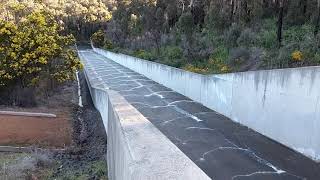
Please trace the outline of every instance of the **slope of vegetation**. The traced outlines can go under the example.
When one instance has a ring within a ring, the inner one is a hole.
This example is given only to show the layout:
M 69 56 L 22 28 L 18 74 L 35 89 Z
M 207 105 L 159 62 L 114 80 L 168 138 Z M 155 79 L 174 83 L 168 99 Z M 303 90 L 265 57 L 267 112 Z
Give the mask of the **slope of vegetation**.
M 14 111 L 48 112 L 56 114 L 57 118 L 51 120 L 44 129 L 44 119 L 38 118 L 39 122 L 22 117 L 8 118 L 2 116 L 2 124 L 7 123 L 13 130 L 4 131 L 3 135 L 9 139 L 4 138 L 1 145 L 28 146 L 50 148 L 40 152 L 36 149 L 34 153 L 0 153 L 0 179 L 107 179 L 107 165 L 105 161 L 106 147 L 106 138 L 105 129 L 99 113 L 95 110 L 90 98 L 84 98 L 90 96 L 86 88 L 80 89 L 83 96 L 82 108 L 78 106 L 78 96 L 74 99 L 75 95 L 78 95 L 78 87 L 75 81 L 75 72 L 82 69 L 82 65 L 78 59 L 75 45 L 76 41 L 87 40 L 91 34 L 100 28 L 111 18 L 111 14 L 107 7 L 113 3 L 96 0 L 83 0 L 79 1 L 67 0 L 0 0 L 0 109 Z M 54 151 L 48 150 L 56 147 L 45 137 L 50 136 L 57 141 L 62 142 L 60 136 L 65 134 L 72 135 L 72 143 L 63 143 L 64 151 Z M 86 84 L 82 76 L 81 81 L 81 88 Z M 72 133 L 69 134 L 69 123 L 72 124 Z M 13 119 L 18 125 L 8 121 Z M 39 130 L 43 139 L 39 138 Z M 51 128 L 58 131 L 51 131 Z M 17 141 L 20 137 L 21 141 Z
M 1 4 L 2 8 L 0 12 L 0 96 L 1 94 L 0 104 L 6 104 L 22 106 L 31 106 L 35 105 L 35 98 L 43 98 L 52 89 L 61 83 L 74 79 L 74 75 L 77 69 L 81 69 L 82 66 L 77 56 L 74 48 L 75 40 L 74 36 L 63 30 L 63 27 L 56 18 L 57 16 L 49 11 L 40 4 L 25 3 L 9 1 Z
M 60 83 L 74 78 L 74 71 L 81 66 L 72 47 L 76 41 L 88 41 L 91 36 L 96 46 L 150 60 L 191 71 L 207 74 L 278 68 L 309 66 L 320 64 L 320 37 L 319 33 L 320 15 L 320 0 L 277 0 L 273 1 L 259 0 L 89 0 L 5 0 L 0 2 L 0 93 L 3 97 L 0 103 L 19 104 L 32 104 L 32 102 L 21 102 L 34 99 L 31 92 L 39 94 L 35 89 L 45 89 L 41 94 L 48 95 L 46 90 L 51 89 Z M 27 100 L 22 99 L 28 96 Z
M 92 37 L 96 45 L 107 49 L 166 64 L 191 71 L 202 73 L 220 73 L 251 70 L 308 66 L 320 64 L 319 38 L 320 4 L 319 0 L 277 0 L 273 1 L 259 0 L 133 0 L 117 0 L 113 9 L 111 21 Z

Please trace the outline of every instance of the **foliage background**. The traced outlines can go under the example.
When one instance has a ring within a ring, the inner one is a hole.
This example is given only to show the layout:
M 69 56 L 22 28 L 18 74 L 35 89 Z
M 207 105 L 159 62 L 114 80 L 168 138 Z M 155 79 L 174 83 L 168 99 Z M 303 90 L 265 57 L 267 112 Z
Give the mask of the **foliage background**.
M 257 0 L 117 0 L 112 11 L 112 18 L 102 29 L 105 33 L 104 42 L 106 38 L 112 42 L 113 51 L 124 53 L 200 73 L 219 73 L 266 69 L 319 65 L 319 37 L 318 33 L 320 16 L 320 0 L 277 0 L 273 1 Z M 298 51 L 300 58 L 295 58 Z
M 320 16 L 320 0 L 277 0 L 273 1 L 259 0 L 76 0 L 5 0 L 0 2 L 1 36 L 1 53 L 0 58 L 2 62 L 0 83 L 16 86 L 18 81 L 24 87 L 40 82 L 42 77 L 49 79 L 54 79 L 61 82 L 72 78 L 72 72 L 80 66 L 69 47 L 76 41 L 90 41 L 90 36 L 96 46 L 102 47 L 115 52 L 119 52 L 195 72 L 207 74 L 212 73 L 222 73 L 266 69 L 320 65 L 320 38 L 319 34 Z M 61 61 L 61 59 L 68 59 L 68 61 Z M 74 40 L 70 35 L 74 35 Z
M 41 98 L 46 95 L 59 84 L 74 79 L 74 75 L 77 69 L 81 69 L 82 66 L 73 47 L 75 43 L 75 39 L 73 35 L 67 35 L 67 33 L 53 14 L 38 4 L 34 4 L 32 8 L 23 3 L 9 1 L 1 5 L 5 8 L 1 11 L 0 28 L 0 84 L 1 104 L 10 104 L 27 106 L 28 105 L 35 105 L 35 97 Z

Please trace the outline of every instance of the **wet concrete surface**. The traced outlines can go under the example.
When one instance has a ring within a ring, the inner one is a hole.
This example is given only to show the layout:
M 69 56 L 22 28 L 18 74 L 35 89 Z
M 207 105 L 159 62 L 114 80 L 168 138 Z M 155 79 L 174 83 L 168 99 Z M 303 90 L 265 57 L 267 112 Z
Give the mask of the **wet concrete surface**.
M 80 53 L 81 58 L 84 63 L 88 76 L 95 87 L 108 88 L 118 92 L 147 118 L 182 151 L 192 160 L 209 176 L 213 179 L 222 180 L 249 180 L 253 179 L 266 180 L 292 180 L 305 179 L 320 180 L 320 164 L 315 162 L 296 152 L 250 129 L 232 121 L 220 114 L 207 108 L 202 105 L 155 82 L 90 50 L 81 50 Z

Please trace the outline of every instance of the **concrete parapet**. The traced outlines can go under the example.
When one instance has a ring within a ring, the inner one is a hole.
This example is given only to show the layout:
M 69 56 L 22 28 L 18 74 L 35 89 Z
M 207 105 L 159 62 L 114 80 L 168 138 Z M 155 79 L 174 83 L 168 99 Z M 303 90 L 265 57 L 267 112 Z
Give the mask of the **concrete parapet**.
M 168 66 L 121 54 L 114 53 L 94 47 L 94 51 L 169 88 L 198 102 L 228 117 L 234 121 L 244 125 L 315 160 L 320 161 L 320 87 L 320 67 L 309 67 L 246 72 L 215 75 L 203 75 L 190 72 Z
M 148 120 L 137 110 L 131 105 L 118 93 L 107 88 L 91 86 L 91 79 L 100 79 L 97 77 L 90 77 L 86 76 L 87 81 L 94 104 L 101 114 L 108 136 L 108 150 L 107 154 L 108 168 L 108 177 L 112 180 L 171 180 L 209 180 L 210 178 L 180 150 Z M 86 75 L 90 71 L 85 68 Z

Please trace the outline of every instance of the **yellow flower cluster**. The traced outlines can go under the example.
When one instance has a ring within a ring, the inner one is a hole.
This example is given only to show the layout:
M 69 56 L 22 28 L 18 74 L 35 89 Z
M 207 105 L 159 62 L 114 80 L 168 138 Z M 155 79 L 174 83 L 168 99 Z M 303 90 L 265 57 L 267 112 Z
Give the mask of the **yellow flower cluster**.
M 184 69 L 184 70 L 197 73 L 203 74 L 207 74 L 209 70 L 208 68 L 200 68 L 190 64 L 188 64 L 182 68 Z
M 297 50 L 295 51 L 291 54 L 292 59 L 295 61 L 302 61 L 303 59 L 303 53 L 300 51 Z
M 0 20 L 0 85 L 2 86 L 14 81 L 23 76 L 26 81 L 25 84 L 36 85 L 42 77 L 46 78 L 50 76 L 60 82 L 73 79 L 76 70 L 82 68 L 82 66 L 74 51 L 69 49 L 70 46 L 74 44 L 74 40 L 73 36 L 63 36 L 59 35 L 59 29 L 53 18 L 42 12 L 33 12 L 25 17 L 25 20 L 15 24 L 11 22 Z
M 220 71 L 223 73 L 227 73 L 231 71 L 229 67 L 227 65 L 223 65 Z
M 216 70 L 220 73 L 227 73 L 231 72 L 231 68 L 227 65 L 226 64 L 221 62 L 221 60 L 217 60 L 217 59 L 210 58 L 209 61 L 209 66 L 213 67 L 213 69 L 218 69 Z

